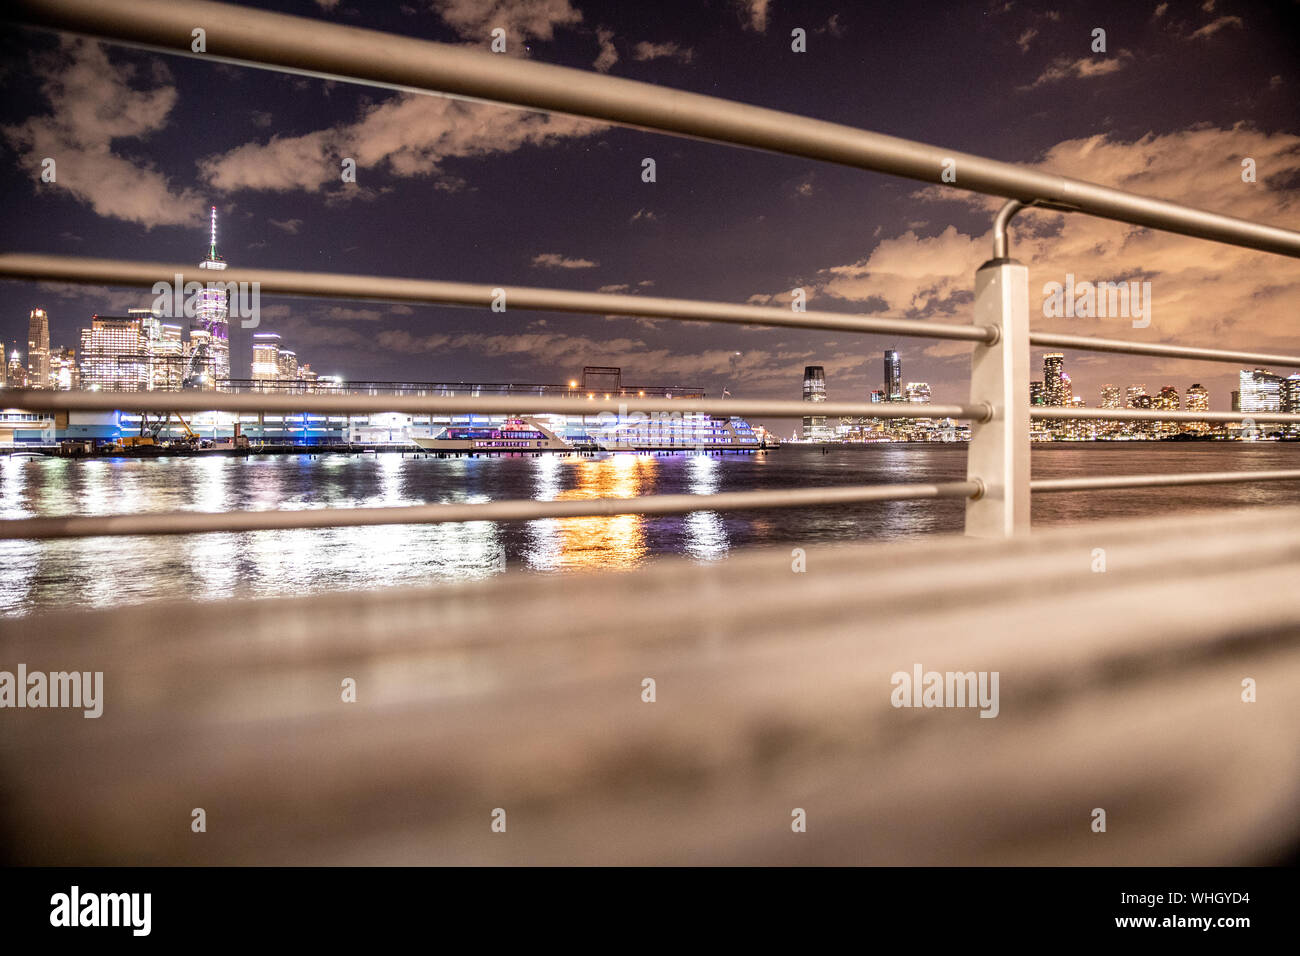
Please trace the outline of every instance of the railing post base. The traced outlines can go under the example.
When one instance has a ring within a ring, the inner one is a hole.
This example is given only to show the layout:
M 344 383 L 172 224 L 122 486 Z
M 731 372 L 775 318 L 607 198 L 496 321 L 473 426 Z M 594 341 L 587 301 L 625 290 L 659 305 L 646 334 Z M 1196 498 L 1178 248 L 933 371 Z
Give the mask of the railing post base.
M 983 482 L 985 493 L 966 503 L 965 534 L 982 537 L 1008 537 L 1030 531 L 1030 468 L 1028 371 L 1029 363 L 1028 268 L 1014 259 L 1000 258 L 984 263 L 976 273 L 974 324 L 996 327 L 1000 333 L 997 343 L 976 345 L 972 357 L 970 387 L 971 403 L 984 403 L 992 408 L 991 421 L 972 422 L 966 478 Z

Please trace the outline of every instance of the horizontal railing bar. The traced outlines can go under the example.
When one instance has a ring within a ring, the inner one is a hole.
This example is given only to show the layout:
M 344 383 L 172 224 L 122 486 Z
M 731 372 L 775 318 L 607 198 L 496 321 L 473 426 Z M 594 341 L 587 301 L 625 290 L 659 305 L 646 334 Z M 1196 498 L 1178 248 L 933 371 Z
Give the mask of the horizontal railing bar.
M 231 58 L 243 63 L 355 81 L 507 103 L 842 164 L 941 185 L 945 168 L 955 170 L 955 188 L 1076 210 L 1103 218 L 1300 258 L 1300 233 L 1210 212 L 986 158 L 820 120 L 602 74 L 323 21 L 198 0 L 136 0 L 128 5 L 99 0 L 10 0 L 11 15 L 28 24 L 83 33 L 190 55 L 193 28 L 207 23 L 205 59 Z
M 485 521 L 515 521 L 633 514 L 650 516 L 692 512 L 835 506 L 883 501 L 972 497 L 983 490 L 979 481 L 958 482 L 855 486 L 734 492 L 705 495 L 684 494 L 557 501 L 511 500 L 489 502 L 405 506 L 226 512 L 222 513 L 193 512 L 10 519 L 0 521 L 0 539 L 46 539 L 138 535 L 158 535 Z
M 11 253 L 0 255 L 0 278 L 151 287 L 161 281 L 181 290 L 187 282 L 258 283 L 259 296 L 276 294 L 319 298 L 491 308 L 502 301 L 506 310 L 529 310 L 795 328 L 800 329 L 897 335 L 979 342 L 995 341 L 996 333 L 992 328 L 904 319 L 863 316 L 822 311 L 796 312 L 789 308 L 697 300 L 403 278 L 231 267 L 217 275 L 193 266 L 84 257 Z
M 1288 480 L 1300 480 L 1300 470 L 1269 470 L 1234 472 L 1218 472 L 1087 477 L 1058 479 L 1035 479 L 1030 482 L 1032 493 L 1046 493 L 1163 486 L 1240 483 Z
M 1030 345 L 1044 347 L 1210 361 L 1240 364 L 1283 366 L 1300 368 L 1300 356 L 1225 350 L 1185 346 L 1137 343 L 1121 340 L 1097 338 L 1086 336 L 1037 332 L 1030 332 Z
M 1277 412 L 1222 412 L 1146 409 L 1076 409 L 1060 407 L 1031 406 L 1030 413 L 1032 419 L 1061 420 L 1147 421 L 1194 422 L 1211 422 L 1228 423 L 1245 421 L 1300 424 L 1300 414 Z
M 21 411 L 111 411 L 134 412 L 203 411 L 302 413 L 370 413 L 539 415 L 548 414 L 597 417 L 603 413 L 614 416 L 636 413 L 711 414 L 723 416 L 800 418 L 806 416 L 900 418 L 944 418 L 983 421 L 992 416 L 988 405 L 840 402 L 809 403 L 787 400 L 706 399 L 609 397 L 592 399 L 526 395 L 478 396 L 230 393 L 204 390 L 133 392 L 14 390 L 0 392 L 0 406 Z

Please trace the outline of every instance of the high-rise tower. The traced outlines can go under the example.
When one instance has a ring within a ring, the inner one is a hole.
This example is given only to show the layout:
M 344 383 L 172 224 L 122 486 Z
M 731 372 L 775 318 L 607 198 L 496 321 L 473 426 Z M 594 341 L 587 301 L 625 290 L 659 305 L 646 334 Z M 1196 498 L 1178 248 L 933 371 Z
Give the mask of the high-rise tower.
M 31 388 L 51 388 L 50 367 L 50 343 L 48 313 L 43 309 L 36 308 L 31 311 L 29 318 L 28 357 L 28 383 Z
M 202 359 L 202 387 L 215 388 L 218 381 L 228 380 L 230 376 L 229 318 L 229 292 L 222 284 L 212 281 L 197 294 L 194 328 L 206 333 L 206 358 Z M 210 244 L 208 254 L 198 265 L 202 269 L 218 271 L 227 269 L 227 263 L 217 252 L 216 211 L 215 205 L 210 211 Z
M 1045 353 L 1043 358 L 1044 366 L 1044 389 L 1045 405 L 1053 407 L 1059 407 L 1066 404 L 1063 387 L 1062 375 L 1063 371 L 1063 353 Z
M 887 401 L 896 402 L 904 400 L 901 376 L 901 363 L 897 350 L 886 350 L 884 354 L 884 389 Z
M 821 403 L 827 399 L 824 369 L 822 366 L 807 366 L 804 372 L 802 395 L 804 402 Z M 806 441 L 826 441 L 829 437 L 825 416 L 804 416 L 803 421 L 803 436 Z

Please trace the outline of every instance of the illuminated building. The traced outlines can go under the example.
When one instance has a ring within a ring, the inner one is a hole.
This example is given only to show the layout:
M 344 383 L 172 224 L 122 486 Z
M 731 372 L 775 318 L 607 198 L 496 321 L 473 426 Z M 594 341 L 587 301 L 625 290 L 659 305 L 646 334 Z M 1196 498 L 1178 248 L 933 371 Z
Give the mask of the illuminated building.
M 1043 381 L 1031 381 L 1029 387 L 1029 401 L 1031 406 L 1042 406 L 1046 404 L 1046 395 Z
M 1139 405 L 1138 399 L 1148 395 L 1145 384 L 1135 384 L 1129 386 L 1127 390 L 1127 397 L 1126 408 L 1132 408 L 1144 407 Z M 1150 407 L 1149 402 L 1145 407 Z
M 1043 359 L 1044 374 L 1043 385 L 1046 405 L 1056 407 L 1065 405 L 1067 400 L 1062 389 L 1063 361 L 1063 353 L 1045 353 Z
M 50 343 L 48 314 L 43 308 L 35 308 L 30 312 L 29 319 L 28 348 L 28 370 L 27 379 L 29 388 L 51 388 L 50 375 Z
M 1282 381 L 1280 390 L 1281 406 L 1281 411 L 1293 414 L 1300 414 L 1300 373 L 1294 373 Z M 1292 424 L 1285 427 L 1290 435 L 1300 435 L 1300 425 Z
M 279 376 L 281 380 L 292 381 L 297 379 L 299 370 L 297 357 L 295 351 L 281 348 L 278 352 L 277 359 Z
M 931 389 L 928 383 L 921 382 L 907 383 L 904 395 L 906 401 L 919 404 L 931 404 Z
M 1208 392 L 1202 385 L 1194 383 L 1188 390 L 1185 397 L 1185 408 L 1190 411 L 1209 411 L 1209 399 Z M 1195 434 L 1206 434 L 1210 432 L 1211 428 L 1208 422 L 1191 422 L 1184 425 L 1184 431 Z
M 273 382 L 279 380 L 279 354 L 280 336 L 275 333 L 255 333 L 253 337 L 251 371 L 251 376 L 254 382 Z
M 215 388 L 218 381 L 228 380 L 230 376 L 229 345 L 229 292 L 224 288 L 205 287 L 197 293 L 195 305 L 195 329 L 205 332 L 207 337 L 206 355 L 202 358 L 201 377 L 201 387 Z M 216 243 L 216 209 L 212 206 L 210 222 L 210 245 L 207 257 L 199 263 L 199 268 L 216 271 L 226 270 L 227 264 L 217 252 Z
M 1063 407 L 1072 405 L 1074 399 L 1071 379 L 1065 371 L 1061 370 L 1059 376 L 1057 385 L 1059 400 L 1056 404 Z
M 804 402 L 821 403 L 827 400 L 824 368 L 820 366 L 807 366 L 804 371 L 802 398 Z M 804 416 L 803 421 L 803 438 L 809 441 L 824 441 L 831 438 L 825 416 Z
M 884 391 L 880 389 L 872 389 L 869 394 L 869 401 L 872 403 L 880 403 L 886 401 L 886 395 Z
M 144 391 L 149 389 L 150 369 L 147 338 L 139 317 L 106 317 L 94 315 L 91 327 L 81 331 L 81 386 L 86 389 L 120 391 Z
M 12 388 L 25 388 L 27 384 L 27 371 L 23 364 L 19 350 L 15 348 L 11 353 L 7 367 L 6 386 Z M 0 352 L 0 359 L 4 354 Z
M 1112 384 L 1105 384 L 1101 386 L 1101 400 L 1100 407 L 1104 409 L 1118 409 L 1123 407 L 1122 400 L 1122 395 L 1119 387 Z
M 1180 399 L 1178 391 L 1174 386 L 1166 385 L 1161 388 L 1159 392 L 1152 400 L 1151 404 L 1153 409 L 1164 411 L 1175 411 L 1180 409 Z M 1175 422 L 1158 421 L 1157 426 L 1158 431 L 1165 434 L 1172 434 L 1180 431 L 1179 424 Z
M 59 390 L 72 390 L 80 388 L 80 371 L 77 363 L 75 348 L 58 348 L 52 350 L 50 356 L 50 387 Z
M 1294 373 L 1282 381 L 1280 389 L 1281 410 L 1287 413 L 1300 414 L 1300 373 Z
M 151 378 L 154 388 L 160 390 L 178 390 L 182 387 L 184 372 L 184 347 L 182 339 L 182 326 L 160 322 L 157 327 L 157 337 L 150 343 L 151 359 Z
M 1244 413 L 1277 412 L 1281 411 L 1281 377 L 1267 370 L 1256 369 L 1240 371 L 1240 411 Z
M 898 352 L 894 350 L 886 350 L 883 358 L 884 368 L 884 390 L 887 401 L 894 402 L 903 400 L 903 396 L 901 380 L 901 363 Z
M 191 328 L 189 339 L 185 346 L 184 356 L 186 369 L 182 384 L 182 388 L 212 388 L 211 337 L 209 333 L 203 329 Z

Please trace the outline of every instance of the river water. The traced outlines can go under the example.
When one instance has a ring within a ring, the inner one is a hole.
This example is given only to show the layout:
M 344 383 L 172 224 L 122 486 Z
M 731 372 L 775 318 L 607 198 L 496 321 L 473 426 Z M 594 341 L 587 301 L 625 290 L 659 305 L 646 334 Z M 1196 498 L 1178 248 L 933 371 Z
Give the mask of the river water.
M 555 519 L 509 524 L 477 523 L 28 542 L 0 539 L 0 614 L 21 615 L 65 605 L 109 606 L 160 598 L 252 598 L 485 577 L 506 568 L 551 573 L 583 568 L 630 569 L 663 555 L 684 555 L 703 561 L 722 559 L 732 549 L 755 544 L 802 546 L 961 531 L 964 505 L 959 501 L 914 501 L 793 510 Z M 155 511 L 384 506 L 524 498 L 559 500 L 671 493 L 698 494 L 820 485 L 946 481 L 965 477 L 965 445 L 932 445 L 790 446 L 758 454 L 710 457 L 688 455 L 445 459 L 397 455 L 204 457 L 134 460 L 0 459 L 0 518 Z M 1040 478 L 1138 473 L 1300 468 L 1300 444 L 1101 443 L 1034 446 L 1033 475 Z M 1036 495 L 1032 515 L 1036 526 L 1225 506 L 1300 503 L 1300 481 L 1272 483 Z

